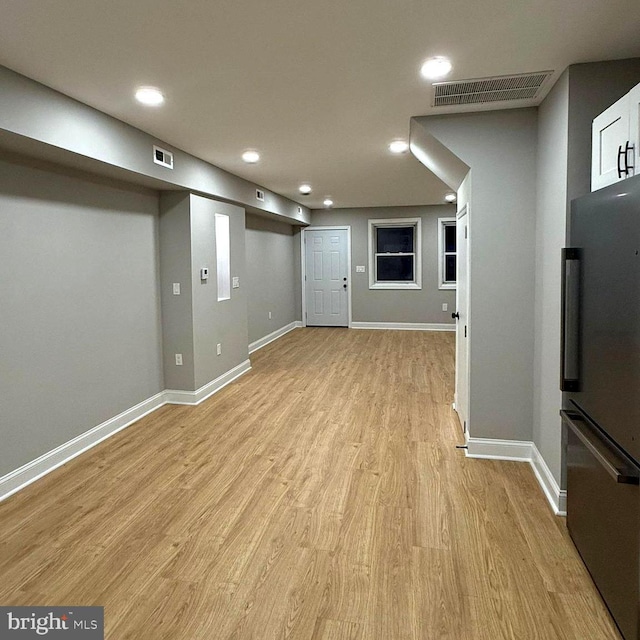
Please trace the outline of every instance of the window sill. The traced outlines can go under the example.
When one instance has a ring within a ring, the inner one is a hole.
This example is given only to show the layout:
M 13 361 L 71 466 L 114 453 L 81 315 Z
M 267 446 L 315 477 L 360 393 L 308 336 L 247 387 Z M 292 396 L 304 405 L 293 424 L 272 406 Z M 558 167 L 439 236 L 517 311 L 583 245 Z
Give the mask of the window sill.
M 457 286 L 456 284 L 440 284 L 439 287 L 440 290 L 456 290 Z
M 421 284 L 413 283 L 375 283 L 369 285 L 369 289 L 378 290 L 421 290 L 422 288 Z

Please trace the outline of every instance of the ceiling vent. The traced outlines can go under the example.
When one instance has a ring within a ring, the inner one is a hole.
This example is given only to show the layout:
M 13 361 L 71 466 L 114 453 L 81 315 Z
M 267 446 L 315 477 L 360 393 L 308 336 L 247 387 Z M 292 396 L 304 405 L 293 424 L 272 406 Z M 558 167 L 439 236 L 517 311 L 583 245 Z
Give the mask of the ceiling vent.
M 434 100 L 433 107 L 446 106 L 489 103 L 502 101 L 523 100 L 532 100 L 536 98 L 545 82 L 553 73 L 552 70 L 525 74 L 484 78 L 459 81 L 433 83 L 434 91 Z

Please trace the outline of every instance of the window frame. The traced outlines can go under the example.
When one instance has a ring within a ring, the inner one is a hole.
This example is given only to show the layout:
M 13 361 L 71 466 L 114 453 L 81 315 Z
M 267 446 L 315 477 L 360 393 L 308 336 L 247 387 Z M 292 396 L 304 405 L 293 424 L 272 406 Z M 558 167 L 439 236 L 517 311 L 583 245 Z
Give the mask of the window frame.
M 372 219 L 368 219 L 368 251 L 369 273 L 369 289 L 386 290 L 422 290 L 422 240 L 421 217 L 410 218 Z M 414 252 L 398 252 L 390 255 L 414 255 L 414 277 L 412 281 L 376 281 L 377 262 L 376 255 L 386 255 L 376 253 L 376 230 L 381 227 L 414 227 Z
M 456 243 L 456 252 L 449 252 L 445 251 L 446 246 L 445 239 L 445 231 L 446 227 L 451 226 L 457 227 L 457 217 L 448 217 L 438 218 L 438 288 L 441 290 L 455 290 L 457 287 L 457 278 L 455 282 L 449 282 L 445 281 L 446 270 L 445 265 L 446 257 L 452 255 L 456 255 L 456 267 L 457 265 L 457 241 Z

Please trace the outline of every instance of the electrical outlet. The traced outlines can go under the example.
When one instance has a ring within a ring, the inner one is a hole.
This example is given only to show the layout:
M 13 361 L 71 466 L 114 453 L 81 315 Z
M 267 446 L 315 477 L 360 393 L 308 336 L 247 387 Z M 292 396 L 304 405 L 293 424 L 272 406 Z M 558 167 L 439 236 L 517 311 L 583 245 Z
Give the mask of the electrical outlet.
M 239 277 L 233 277 L 232 280 L 232 288 L 239 288 L 240 286 Z
M 173 295 L 180 295 L 180 283 L 173 283 Z
M 220 356 L 222 352 L 221 345 L 219 342 L 216 346 L 216 353 L 219 357 Z
M 356 266 L 356 273 L 365 273 L 365 266 L 363 265 L 360 265 Z
M 182 354 L 176 353 L 175 356 L 175 364 L 178 366 L 182 366 L 183 364 L 183 359 Z
M 272 319 L 272 313 L 270 310 L 268 313 L 268 318 L 271 319 Z
M 447 303 L 443 303 L 442 306 L 442 311 L 445 312 L 448 310 L 448 305 Z

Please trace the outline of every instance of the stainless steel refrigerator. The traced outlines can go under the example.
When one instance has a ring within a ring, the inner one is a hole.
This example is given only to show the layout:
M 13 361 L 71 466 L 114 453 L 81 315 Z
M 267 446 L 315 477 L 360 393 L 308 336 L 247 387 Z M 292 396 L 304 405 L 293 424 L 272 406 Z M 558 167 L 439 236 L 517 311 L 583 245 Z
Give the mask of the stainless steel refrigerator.
M 571 536 L 625 640 L 639 640 L 640 544 L 640 278 L 640 175 L 572 201 L 568 247 L 563 252 L 561 387 L 564 392 L 563 411 L 567 492 L 567 525 Z

